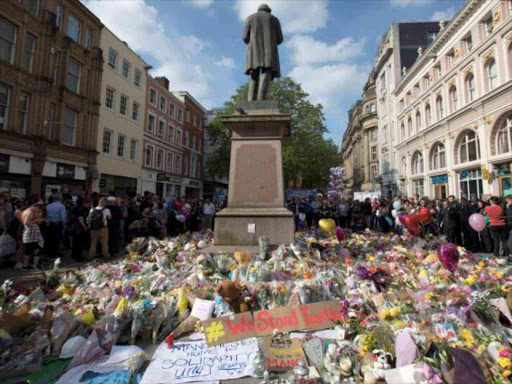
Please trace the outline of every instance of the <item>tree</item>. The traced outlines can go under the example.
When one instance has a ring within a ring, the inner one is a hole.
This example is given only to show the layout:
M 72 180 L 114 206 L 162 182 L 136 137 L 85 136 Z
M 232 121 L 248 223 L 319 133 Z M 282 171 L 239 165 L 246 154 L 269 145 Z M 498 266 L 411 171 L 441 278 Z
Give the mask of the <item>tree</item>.
M 283 139 L 283 161 L 284 181 L 286 186 L 290 182 L 301 183 L 303 187 L 310 188 L 314 187 L 326 188 L 329 181 L 330 168 L 339 165 L 341 161 L 338 146 L 330 139 L 326 139 L 322 136 L 329 131 L 324 123 L 323 107 L 319 104 L 313 105 L 308 99 L 309 95 L 302 89 L 301 85 L 296 83 L 290 78 L 286 77 L 278 81 L 271 82 L 267 99 L 277 101 L 281 112 L 291 115 L 291 136 Z M 230 143 L 230 134 L 221 121 L 221 116 L 233 114 L 239 101 L 247 101 L 248 84 L 243 84 L 225 104 L 223 109 L 207 128 L 210 145 L 215 148 L 209 157 L 206 171 L 211 176 L 221 177 L 229 175 Z

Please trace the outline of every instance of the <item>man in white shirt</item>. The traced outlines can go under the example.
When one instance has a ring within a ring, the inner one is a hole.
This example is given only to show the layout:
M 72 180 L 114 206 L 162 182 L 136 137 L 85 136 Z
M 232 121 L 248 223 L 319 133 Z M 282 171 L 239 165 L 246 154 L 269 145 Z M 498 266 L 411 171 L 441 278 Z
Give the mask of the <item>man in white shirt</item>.
M 212 229 L 213 219 L 215 212 L 215 206 L 208 198 L 205 203 L 203 205 L 203 211 L 204 223 L 205 229 L 211 230 Z
M 107 201 L 104 197 L 99 200 L 98 206 L 90 210 L 88 218 L 88 224 L 90 229 L 91 239 L 91 244 L 89 252 L 88 259 L 91 260 L 96 256 L 97 245 L 99 241 L 101 245 L 103 257 L 108 258 L 110 257 L 108 243 L 108 228 L 107 224 L 111 217 L 111 213 L 109 209 L 105 207 Z

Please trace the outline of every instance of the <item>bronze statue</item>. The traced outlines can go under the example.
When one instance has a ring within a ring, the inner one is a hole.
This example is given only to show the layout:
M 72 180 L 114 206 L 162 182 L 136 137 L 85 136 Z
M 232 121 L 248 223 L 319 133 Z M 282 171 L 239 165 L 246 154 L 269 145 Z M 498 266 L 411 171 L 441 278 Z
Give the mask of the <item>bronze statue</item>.
M 243 34 L 243 41 L 247 44 L 245 73 L 251 77 L 249 87 L 248 101 L 261 100 L 265 101 L 270 83 L 273 79 L 281 76 L 278 50 L 277 46 L 283 42 L 283 36 L 279 20 L 275 16 L 271 15 L 271 10 L 268 5 L 263 4 L 258 7 L 258 11 L 250 16 L 246 19 Z

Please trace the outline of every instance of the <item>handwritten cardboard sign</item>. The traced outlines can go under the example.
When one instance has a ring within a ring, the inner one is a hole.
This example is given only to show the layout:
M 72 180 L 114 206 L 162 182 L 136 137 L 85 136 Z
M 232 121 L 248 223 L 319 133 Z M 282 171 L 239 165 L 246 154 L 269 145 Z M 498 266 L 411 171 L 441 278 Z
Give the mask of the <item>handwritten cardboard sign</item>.
M 256 312 L 253 314 L 249 312 L 213 319 L 203 322 L 203 326 L 208 346 L 213 346 L 257 336 L 267 336 L 273 334 L 274 328 L 281 332 L 289 332 L 301 330 L 315 331 L 334 327 L 336 321 L 341 320 L 341 314 L 339 301 L 333 300 L 304 305 L 281 307 L 270 310 L 264 310 Z
M 306 361 L 305 355 L 301 345 L 300 340 L 287 338 L 281 339 L 277 339 L 267 336 L 264 340 L 264 346 L 265 364 L 267 370 L 281 372 L 294 369 L 301 360 Z

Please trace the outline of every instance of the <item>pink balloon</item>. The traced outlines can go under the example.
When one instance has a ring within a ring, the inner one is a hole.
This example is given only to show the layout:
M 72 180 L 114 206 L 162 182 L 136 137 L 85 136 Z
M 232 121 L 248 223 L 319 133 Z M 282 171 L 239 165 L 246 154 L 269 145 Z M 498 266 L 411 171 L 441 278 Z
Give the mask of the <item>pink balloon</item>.
M 342 229 L 340 228 L 338 228 L 336 232 L 336 234 L 338 241 L 343 241 L 344 237 L 344 233 Z
M 474 231 L 480 232 L 484 229 L 486 225 L 485 218 L 482 214 L 477 213 L 473 213 L 469 218 L 469 223 L 472 229 L 476 230 Z

